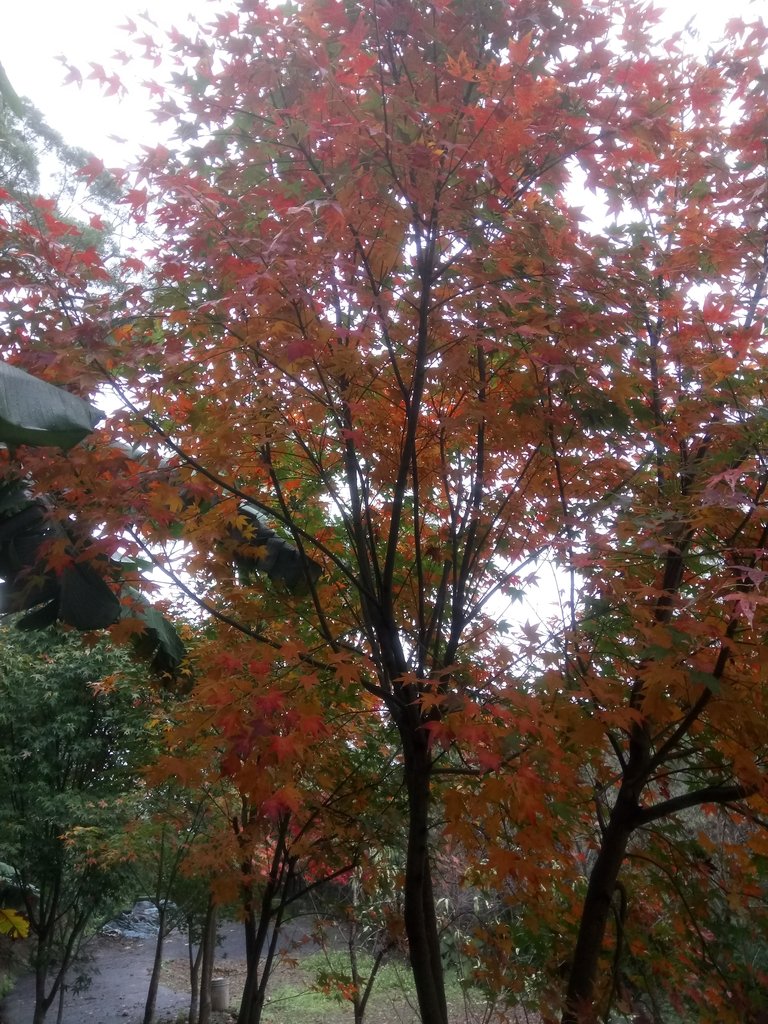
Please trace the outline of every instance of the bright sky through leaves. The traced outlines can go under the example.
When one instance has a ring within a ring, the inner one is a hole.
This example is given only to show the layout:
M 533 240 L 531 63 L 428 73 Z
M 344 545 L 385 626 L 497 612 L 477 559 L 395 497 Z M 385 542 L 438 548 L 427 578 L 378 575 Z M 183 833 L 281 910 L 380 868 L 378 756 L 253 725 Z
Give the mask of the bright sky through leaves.
M 167 126 L 154 124 L 149 95 L 142 83 L 154 76 L 163 80 L 163 68 L 154 69 L 142 59 L 125 26 L 130 19 L 151 34 L 157 34 L 141 16 L 146 12 L 159 29 L 175 25 L 183 29 L 191 18 L 211 20 L 212 12 L 226 8 L 226 0 L 163 0 L 148 10 L 146 0 L 122 0 L 118 3 L 100 3 L 95 0 L 33 0 L 4 11 L 0 59 L 16 91 L 30 99 L 68 143 L 85 147 L 114 167 L 130 163 L 138 148 L 167 140 Z M 734 0 L 726 5 L 694 0 L 666 0 L 662 31 L 673 32 L 687 26 L 693 43 L 703 48 L 720 38 L 728 19 L 755 12 L 755 0 Z M 538 586 L 521 603 L 497 608 L 500 618 L 535 621 L 550 617 L 558 609 L 557 580 L 545 566 L 539 566 Z M 102 65 L 110 73 L 116 70 L 128 90 L 127 96 L 105 95 L 103 87 L 88 78 L 91 63 Z M 67 75 L 61 56 L 83 73 L 83 86 L 61 85 Z M 594 196 L 583 196 L 582 205 L 593 217 L 600 214 Z M 134 58 L 129 64 L 114 58 L 120 51 Z M 571 197 L 580 206 L 578 195 Z
M 94 0 L 32 0 L 28 3 L 10 5 L 3 11 L 0 59 L 17 91 L 31 99 L 69 143 L 86 147 L 113 164 L 127 159 L 137 145 L 156 143 L 162 136 L 162 128 L 151 121 L 146 92 L 138 86 L 127 97 L 104 97 L 96 82 L 86 81 L 82 89 L 73 86 L 61 87 L 66 71 L 57 58 L 63 55 L 87 76 L 90 62 L 100 63 L 109 69 L 115 65 L 113 54 L 121 49 L 133 57 L 135 52 L 127 32 L 119 28 L 129 17 L 137 21 L 147 9 L 146 0 L 121 0 L 117 3 L 105 3 Z M 719 38 L 726 21 L 742 14 L 757 13 L 760 5 L 753 0 L 734 0 L 726 4 L 696 0 L 666 0 L 664 24 L 671 32 L 690 23 L 704 45 Z M 174 24 L 182 28 L 190 15 L 206 20 L 207 12 L 225 7 L 225 0 L 164 0 L 150 9 L 150 15 L 160 27 Z M 127 85 L 133 80 L 137 85 L 150 76 L 150 69 L 137 58 L 130 67 L 117 68 Z M 127 148 L 116 143 L 110 136 L 128 139 Z

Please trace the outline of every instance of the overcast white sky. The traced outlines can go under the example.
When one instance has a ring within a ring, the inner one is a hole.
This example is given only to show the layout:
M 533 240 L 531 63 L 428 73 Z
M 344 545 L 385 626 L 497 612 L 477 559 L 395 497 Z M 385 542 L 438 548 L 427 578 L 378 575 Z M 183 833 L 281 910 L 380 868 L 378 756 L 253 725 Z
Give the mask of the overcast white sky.
M 160 129 L 152 124 L 147 111 L 147 97 L 141 89 L 133 89 L 125 99 L 103 96 L 94 82 L 86 82 L 81 90 L 72 85 L 63 87 L 64 67 L 55 59 L 61 54 L 85 72 L 90 61 L 113 67 L 112 54 L 120 48 L 132 53 L 127 33 L 118 29 L 129 16 L 138 22 L 140 14 L 149 8 L 150 16 L 161 25 L 177 24 L 182 29 L 191 11 L 205 20 L 208 12 L 227 5 L 224 0 L 115 0 L 0 0 L 0 59 L 18 93 L 28 96 L 69 143 L 89 149 L 112 164 L 126 162 L 138 144 L 151 144 L 161 139 Z M 717 39 L 726 21 L 742 13 L 756 14 L 765 9 L 762 0 L 658 0 L 666 9 L 665 17 L 670 29 L 682 27 L 693 17 L 703 40 Z M 130 149 L 124 149 L 109 140 L 110 134 L 130 138 Z M 150 76 L 146 65 L 137 60 L 134 70 L 139 79 Z
M 151 144 L 161 138 L 161 129 L 153 125 L 148 110 L 147 93 L 135 87 L 127 97 L 105 96 L 95 82 L 86 80 L 81 89 L 72 84 L 62 87 L 66 72 L 58 57 L 62 54 L 86 76 L 91 62 L 103 65 L 107 71 L 114 70 L 127 82 L 133 78 L 138 81 L 152 77 L 150 65 L 139 59 L 125 69 L 113 60 L 114 51 L 137 52 L 131 44 L 130 34 L 121 28 L 129 17 L 142 27 L 141 14 L 146 11 L 161 28 L 176 25 L 183 30 L 191 11 L 206 21 L 207 12 L 225 6 L 224 0 L 56 0 L 0 0 L 0 59 L 16 92 L 32 100 L 52 127 L 59 131 L 68 143 L 82 146 L 110 162 L 117 162 L 141 144 Z M 129 138 L 132 143 L 127 151 L 109 140 L 110 135 Z

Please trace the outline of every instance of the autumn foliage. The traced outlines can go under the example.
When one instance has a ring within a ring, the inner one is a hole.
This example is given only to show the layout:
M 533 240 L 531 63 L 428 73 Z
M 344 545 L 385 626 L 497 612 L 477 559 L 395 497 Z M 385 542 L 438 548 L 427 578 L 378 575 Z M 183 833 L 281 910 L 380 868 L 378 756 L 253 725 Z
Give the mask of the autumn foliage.
M 262 823 L 296 820 L 297 857 L 315 851 L 329 873 L 355 857 L 382 774 L 371 751 L 394 758 L 406 797 L 402 813 L 404 924 L 424 1024 L 448 1024 L 433 878 L 436 848 L 461 851 L 468 885 L 498 892 L 508 914 L 472 937 L 478 980 L 572 1024 L 652 992 L 649 1013 L 667 1000 L 705 1020 L 743 1020 L 758 1009 L 764 978 L 725 936 L 737 917 L 764 912 L 766 720 L 765 325 L 768 214 L 765 25 L 731 23 L 727 40 L 700 58 L 686 35 L 662 41 L 643 4 L 537 0 L 359 3 L 313 0 L 290 8 L 243 0 L 192 34 L 141 40 L 170 81 L 154 86 L 157 116 L 174 127 L 174 144 L 147 153 L 123 201 L 145 231 L 144 274 L 118 290 L 93 273 L 68 306 L 71 270 L 56 279 L 49 315 L 33 314 L 5 345 L 22 364 L 83 388 L 111 385 L 121 407 L 65 464 L 50 452 L 19 454 L 36 480 L 98 531 L 97 549 L 153 559 L 208 618 L 179 738 L 207 735 L 199 750 L 220 763 Z M 304 576 L 291 588 L 264 579 L 264 548 L 243 508 L 257 510 L 299 554 Z M 529 950 L 537 950 L 538 987 L 531 997 Z M 541 618 L 514 609 L 532 594 Z M 11 228 L 39 247 L 39 229 Z M 345 849 L 340 861 L 328 855 L 333 834 Z M 350 808 L 345 825 L 336 811 L 340 792 Z

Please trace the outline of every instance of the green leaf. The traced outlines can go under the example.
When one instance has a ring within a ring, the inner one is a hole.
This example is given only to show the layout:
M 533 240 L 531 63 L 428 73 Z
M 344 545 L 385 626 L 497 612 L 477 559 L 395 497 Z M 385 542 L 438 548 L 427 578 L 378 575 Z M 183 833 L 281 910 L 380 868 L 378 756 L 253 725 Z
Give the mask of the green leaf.
M 59 616 L 62 621 L 80 630 L 90 630 L 104 628 L 116 622 L 120 616 L 121 609 L 119 601 L 108 585 L 95 569 L 86 563 L 73 565 L 63 571 L 60 582 Z
M 26 938 L 29 933 L 29 921 L 20 913 L 12 909 L 4 907 L 0 907 L 0 934 L 4 934 L 8 935 L 12 938 Z
M 0 109 L 4 106 L 8 107 L 17 118 L 24 118 L 25 114 L 24 106 L 21 99 L 13 87 L 2 64 L 0 62 L 0 95 L 2 102 Z
M 125 587 L 124 592 L 131 600 L 133 607 L 123 606 L 123 617 L 135 617 L 144 623 L 146 634 L 155 649 L 153 661 L 157 669 L 170 672 L 177 669 L 184 657 L 185 647 L 172 623 L 146 600 L 140 592 L 131 587 Z
M 694 669 L 690 669 L 689 674 L 691 681 L 706 688 L 716 694 L 720 692 L 721 686 L 721 680 L 711 673 Z
M 15 512 L 23 508 L 29 504 L 30 500 L 26 492 L 26 484 L 23 480 L 15 479 L 9 479 L 0 484 L 0 516 L 8 513 Z
M 314 584 L 322 574 L 322 567 L 308 556 L 304 556 L 292 543 L 280 537 L 270 528 L 264 515 L 253 505 L 244 502 L 238 509 L 250 526 L 247 537 L 242 531 L 232 531 L 233 537 L 246 542 L 235 556 L 236 566 L 245 581 L 254 570 L 264 572 L 272 581 L 282 583 L 291 593 L 300 594 L 307 590 L 307 576 Z
M 78 443 L 91 432 L 102 417 L 102 413 L 89 403 L 62 389 L 54 386 L 4 362 L 0 362 L 0 442 L 10 445 L 23 444 L 35 446 L 52 446 L 67 449 Z
M 35 630 L 44 629 L 55 624 L 58 618 L 59 608 L 57 600 L 52 600 L 17 620 L 15 624 L 17 629 L 30 631 Z

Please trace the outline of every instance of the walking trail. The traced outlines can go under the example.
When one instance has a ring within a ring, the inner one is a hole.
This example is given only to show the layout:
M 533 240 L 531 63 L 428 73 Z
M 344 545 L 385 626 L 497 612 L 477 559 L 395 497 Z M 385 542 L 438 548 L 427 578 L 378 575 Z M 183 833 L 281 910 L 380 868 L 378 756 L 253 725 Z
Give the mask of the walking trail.
M 86 966 L 92 982 L 81 992 L 67 991 L 60 1024 L 141 1024 L 155 949 L 155 938 L 138 939 L 98 936 L 89 951 L 93 960 Z M 31 1024 L 34 1004 L 34 979 L 31 974 L 20 977 L 14 989 L 0 1004 L 0 1024 Z M 189 993 L 175 991 L 161 984 L 158 992 L 156 1022 L 174 1021 L 189 1005 Z M 217 956 L 218 962 L 245 958 L 242 926 L 231 924 L 222 927 Z M 188 955 L 188 946 L 183 936 L 175 933 L 165 941 L 164 960 L 185 960 Z M 56 1023 L 58 1006 L 54 1004 L 47 1015 L 46 1024 Z

